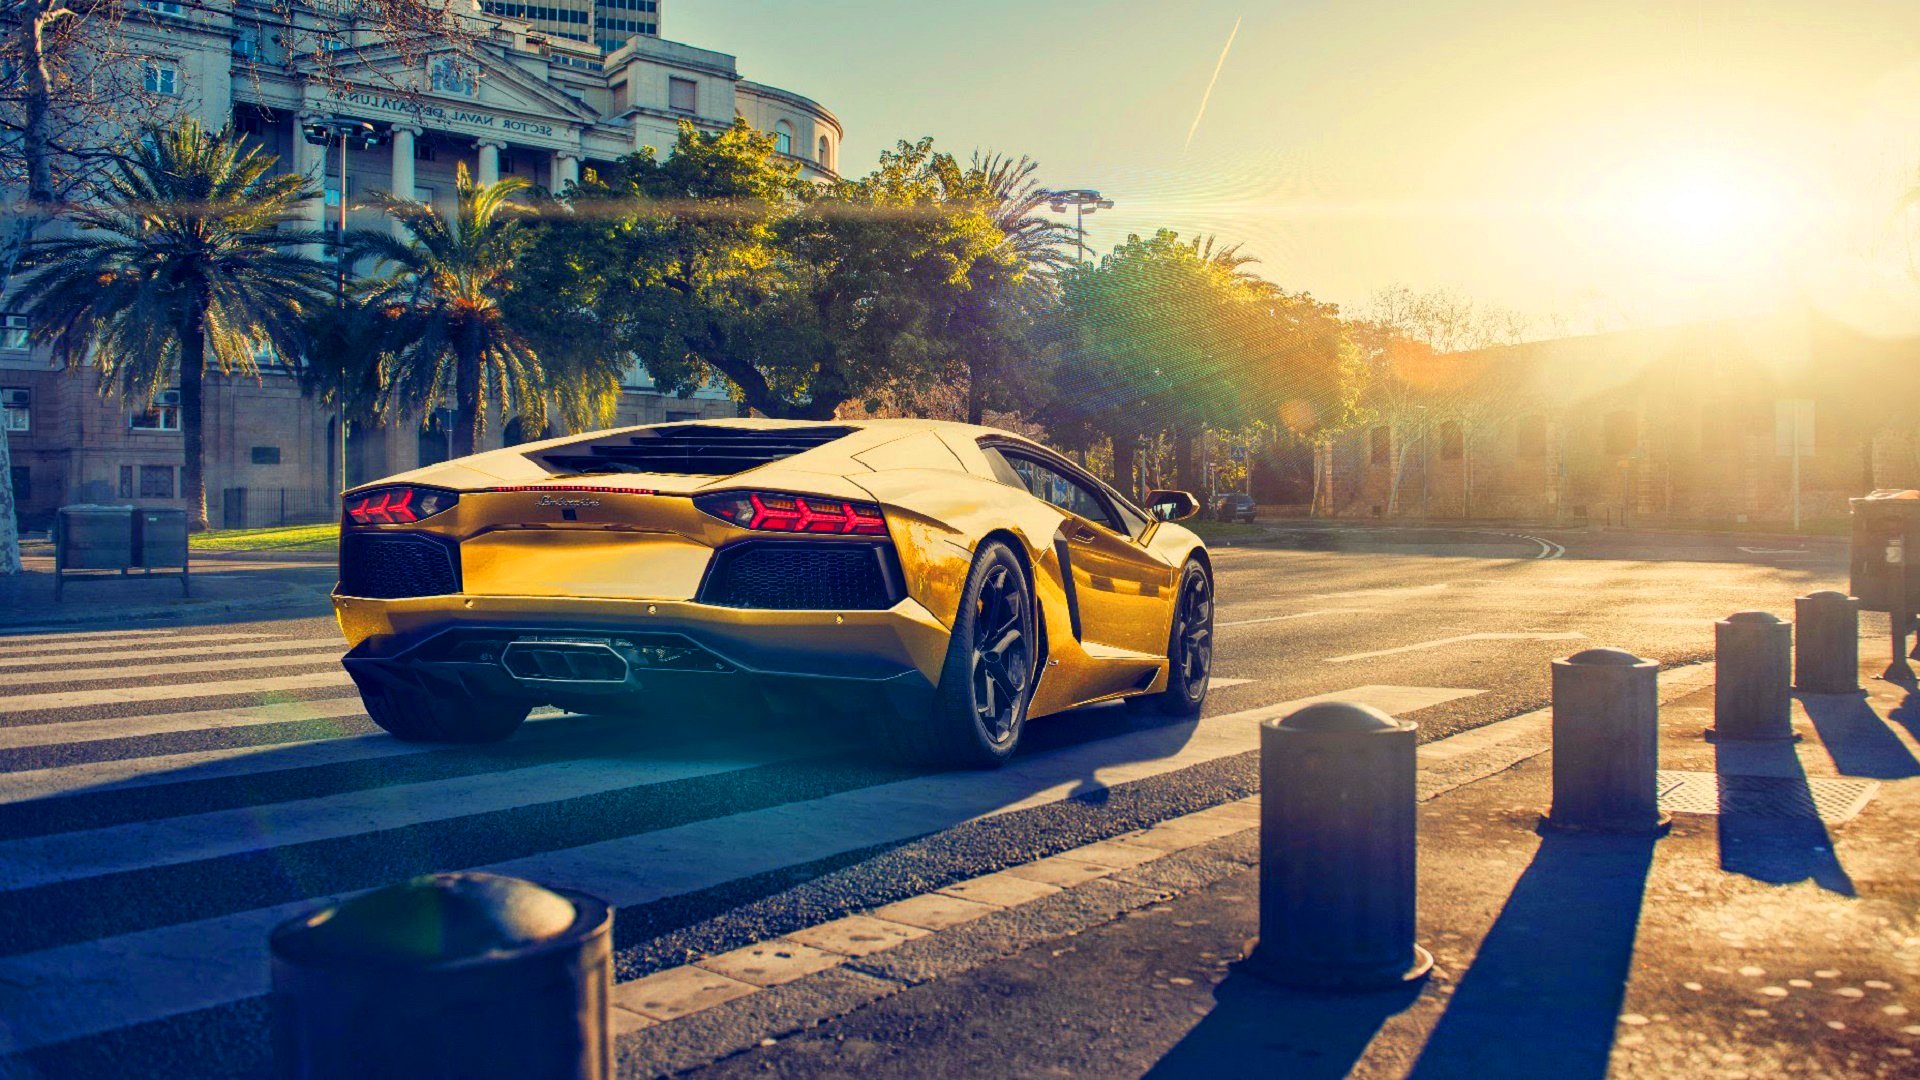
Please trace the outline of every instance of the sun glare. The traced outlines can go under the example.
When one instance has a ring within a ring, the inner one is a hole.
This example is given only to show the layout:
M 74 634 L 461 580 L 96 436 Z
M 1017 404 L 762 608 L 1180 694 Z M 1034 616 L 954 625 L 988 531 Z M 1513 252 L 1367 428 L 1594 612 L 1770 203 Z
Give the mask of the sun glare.
M 1788 184 L 1763 169 L 1734 167 L 1723 162 L 1669 162 L 1622 179 L 1614 197 L 1605 201 L 1604 213 L 1646 250 L 1674 260 L 1707 265 L 1749 258 L 1766 251 L 1779 251 L 1803 225 L 1797 198 Z

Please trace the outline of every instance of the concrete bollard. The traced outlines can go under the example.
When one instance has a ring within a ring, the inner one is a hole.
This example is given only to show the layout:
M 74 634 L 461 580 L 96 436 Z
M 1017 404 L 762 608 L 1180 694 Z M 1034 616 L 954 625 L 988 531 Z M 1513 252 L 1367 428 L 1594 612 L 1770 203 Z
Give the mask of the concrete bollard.
M 551 890 L 517 879 L 479 873 L 455 873 L 418 877 L 288 921 L 271 933 L 273 1042 L 277 1076 L 307 1080 L 360 1080 L 372 1076 L 446 1076 L 558 1080 L 602 1080 L 610 1076 L 611 908 L 584 894 Z
M 1804 692 L 1838 694 L 1851 693 L 1859 691 L 1859 600 L 1842 592 L 1823 590 L 1795 599 L 1794 687 Z
M 1261 732 L 1260 934 L 1244 966 L 1253 973 L 1293 988 L 1353 991 L 1392 988 L 1426 977 L 1433 957 L 1414 942 L 1416 903 L 1415 726 L 1363 705 L 1328 702 L 1306 706 L 1281 720 L 1264 723 Z
M 1543 825 L 1550 829 L 1635 835 L 1660 833 L 1671 821 L 1658 809 L 1656 775 L 1658 763 L 1658 663 L 1619 649 L 1594 648 L 1552 662 L 1552 805 Z
M 1799 737 L 1792 731 L 1790 682 L 1793 625 L 1765 611 L 1743 611 L 1715 623 L 1716 664 L 1715 679 L 1715 720 L 1707 735 L 1710 739 L 1754 742 L 1795 740 Z

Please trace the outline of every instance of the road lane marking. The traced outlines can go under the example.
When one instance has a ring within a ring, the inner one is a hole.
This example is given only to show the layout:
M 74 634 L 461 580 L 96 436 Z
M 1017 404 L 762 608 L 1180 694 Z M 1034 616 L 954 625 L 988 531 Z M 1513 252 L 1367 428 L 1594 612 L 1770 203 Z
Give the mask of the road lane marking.
M 281 691 L 344 687 L 353 685 L 343 669 L 305 674 L 197 683 L 165 684 L 14 695 L 0 699 L 10 714 L 47 710 L 167 700 L 262 694 Z
M 1452 583 L 1442 582 L 1416 586 L 1391 586 L 1309 594 L 1318 599 L 1351 599 L 1362 598 L 1380 600 L 1387 600 L 1397 597 L 1407 597 L 1422 596 L 1451 588 Z
M 370 761 L 422 753 L 461 751 L 462 745 L 401 741 L 381 732 L 347 736 L 331 735 L 283 743 L 110 760 L 0 773 L 0 805 L 65 796 L 79 796 L 187 782 L 255 776 L 273 772 Z M 620 716 L 575 717 L 565 734 L 582 735 L 605 728 L 631 728 L 631 718 Z M 544 708 L 530 716 L 519 737 L 522 742 L 537 730 L 531 726 L 570 715 Z M 357 702 L 342 714 L 358 714 Z
M 1281 615 L 1225 621 L 1216 623 L 1216 628 L 1223 628 L 1294 620 L 1331 615 L 1366 613 L 1364 609 L 1351 609 L 1340 608 L 1334 609 L 1315 610 Z
M 178 816 L 0 842 L 0 891 L 10 891 L 100 876 L 204 861 L 272 848 L 333 840 L 502 811 L 517 810 L 616 791 L 745 770 L 816 753 L 825 748 L 819 741 L 796 738 L 784 746 L 762 746 L 744 754 L 716 744 L 660 748 L 644 759 L 574 759 L 416 783 L 390 785 L 317 797 Z
M 253 708 L 229 708 L 0 727 L 0 751 L 159 735 L 206 732 L 262 725 L 364 716 L 364 709 L 357 694 L 347 697 L 281 703 Z
M 345 650 L 336 646 L 322 651 L 258 657 L 246 657 L 150 664 L 110 665 L 94 668 L 70 668 L 52 671 L 13 672 L 0 674 L 0 686 L 58 685 L 111 679 L 161 677 L 215 673 L 339 662 Z
M 256 642 L 227 642 L 212 648 L 201 646 L 140 650 L 95 651 L 63 657 L 41 655 L 0 657 L 0 669 L 15 669 L 68 662 L 91 664 L 198 656 L 204 657 L 213 654 L 256 653 L 310 649 L 322 643 L 317 639 L 282 639 Z M 56 675 L 58 671 L 48 671 L 41 674 Z M 335 646 L 336 657 L 343 650 Z
M 1447 688 L 1364 686 L 1183 724 L 1162 726 L 1023 757 L 995 773 L 962 772 L 924 776 L 493 864 L 479 869 L 587 891 L 621 907 L 684 894 L 881 843 L 905 841 L 1014 808 L 1062 799 L 1132 779 L 1158 775 L 1257 748 L 1260 722 L 1320 700 L 1357 700 L 1395 713 L 1485 691 Z M 263 995 L 268 989 L 266 934 L 279 922 L 352 893 L 299 901 L 0 958 L 0 1053 L 10 1053 Z
M 1210 687 L 1214 689 L 1222 689 L 1251 683 L 1257 680 L 1246 678 L 1221 678 L 1217 677 L 1210 680 Z
M 118 650 L 127 645 L 167 645 L 179 642 L 224 642 L 272 638 L 292 644 L 308 641 L 316 642 L 324 639 L 318 638 L 306 639 L 281 637 L 260 633 L 218 633 L 199 635 L 184 634 L 165 638 L 141 637 L 131 641 L 124 640 L 125 635 L 115 635 L 116 640 L 91 642 L 76 644 L 65 642 L 48 642 L 38 637 L 0 637 L 0 655 L 9 657 L 47 653 L 93 654 L 103 650 Z M 34 643 L 15 645 L 14 641 Z M 155 631 L 141 634 L 162 633 Z
M 144 629 L 108 630 L 64 633 L 60 632 L 43 633 L 31 630 L 0 634 L 0 645 L 13 640 L 45 642 L 77 641 L 109 637 L 122 637 L 164 635 L 178 632 L 171 628 L 148 628 Z
M 1393 648 L 1326 658 L 1323 663 L 1345 663 L 1444 647 L 1448 645 L 1477 641 L 1521 640 L 1536 641 L 1584 640 L 1586 635 L 1579 632 L 1540 633 L 1536 632 L 1480 632 L 1421 642 Z

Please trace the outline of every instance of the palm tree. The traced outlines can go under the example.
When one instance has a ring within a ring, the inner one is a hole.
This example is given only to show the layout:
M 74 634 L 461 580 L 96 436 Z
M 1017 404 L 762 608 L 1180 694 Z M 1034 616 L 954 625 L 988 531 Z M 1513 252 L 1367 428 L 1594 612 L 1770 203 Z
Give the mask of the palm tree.
M 1071 265 L 1064 248 L 1074 231 L 1039 212 L 1053 197 L 1036 179 L 1038 164 L 1029 158 L 976 153 L 960 181 L 960 195 L 982 211 L 1002 235 L 1008 259 L 977 259 L 969 271 L 969 288 L 957 298 L 951 326 L 964 352 L 968 384 L 966 418 L 969 423 L 980 424 L 993 389 L 1002 389 L 1001 399 L 1013 397 L 995 383 L 1008 379 L 1014 354 L 1021 351 L 1037 314 L 1053 301 L 1057 287 L 1056 275 Z
M 38 335 L 52 344 L 56 358 L 77 368 L 91 361 L 103 374 L 103 383 L 148 401 L 177 380 L 184 450 L 182 494 L 188 505 L 190 529 L 207 528 L 201 390 L 209 361 L 222 373 L 255 374 L 263 347 L 288 358 L 303 355 L 303 317 L 327 295 L 328 271 L 299 249 L 320 239 L 316 234 L 284 228 L 299 219 L 301 203 L 316 196 L 301 175 L 272 173 L 278 157 L 245 146 L 230 128 L 212 132 L 191 118 L 171 127 L 149 126 L 112 168 L 101 203 L 67 212 L 73 234 L 33 242 L 22 261 L 28 273 L 18 295 Z
M 408 412 L 423 412 L 453 401 L 455 457 L 472 453 L 485 426 L 487 407 L 497 404 L 509 415 L 517 412 L 536 430 L 545 423 L 544 375 L 538 355 L 501 309 L 511 289 L 514 265 L 535 239 L 509 198 L 531 187 L 523 178 L 509 177 L 487 185 L 475 185 L 463 164 L 456 175 L 457 209 L 449 219 L 426 203 L 376 192 L 370 201 L 400 223 L 407 235 L 403 238 L 383 233 L 361 233 L 350 240 L 351 255 L 379 259 L 388 275 L 362 285 L 362 306 L 380 357 L 380 382 L 386 402 Z

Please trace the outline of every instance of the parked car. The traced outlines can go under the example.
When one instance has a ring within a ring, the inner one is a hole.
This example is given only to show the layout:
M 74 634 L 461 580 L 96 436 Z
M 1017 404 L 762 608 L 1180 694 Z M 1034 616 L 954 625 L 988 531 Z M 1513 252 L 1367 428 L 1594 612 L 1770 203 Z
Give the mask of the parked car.
M 1219 521 L 1254 522 L 1257 515 L 1257 506 L 1251 495 L 1240 493 L 1228 493 L 1217 497 L 1214 518 Z
M 343 660 L 375 723 L 405 740 L 472 742 L 505 739 L 537 704 L 590 713 L 625 712 L 675 725 L 734 699 L 870 718 L 878 742 L 901 757 L 952 764 L 997 766 L 1013 753 L 1027 718 L 1120 698 L 1178 715 L 1198 715 L 1210 681 L 1213 584 L 1204 542 L 1178 523 L 1201 508 L 1188 492 L 1155 491 L 1141 508 L 1046 446 L 994 429 L 907 419 L 826 423 L 726 419 L 589 433 L 477 454 L 347 491 L 335 604 L 351 650 Z

